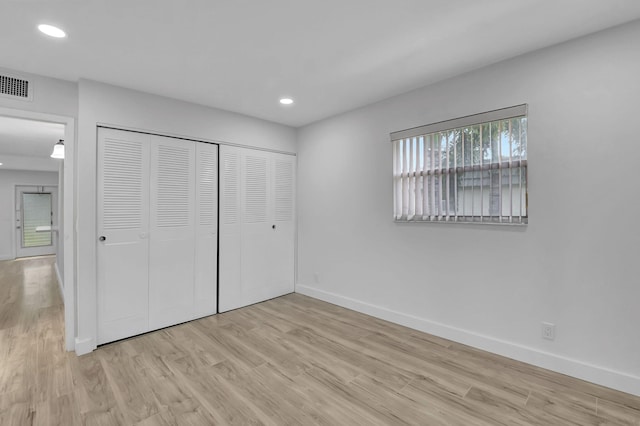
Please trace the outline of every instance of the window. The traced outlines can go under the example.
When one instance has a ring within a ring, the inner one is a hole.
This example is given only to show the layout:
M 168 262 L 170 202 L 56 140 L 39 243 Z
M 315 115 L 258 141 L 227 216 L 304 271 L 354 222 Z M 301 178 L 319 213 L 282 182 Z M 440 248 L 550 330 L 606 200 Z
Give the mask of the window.
M 22 248 L 48 246 L 52 245 L 52 234 L 50 228 L 52 225 L 52 197 L 51 193 L 25 193 L 22 193 Z M 48 231 L 39 231 L 38 227 L 49 227 Z
M 464 117 L 392 133 L 394 193 L 394 217 L 395 221 L 429 222 L 526 224 L 528 220 L 527 175 L 527 104 Z

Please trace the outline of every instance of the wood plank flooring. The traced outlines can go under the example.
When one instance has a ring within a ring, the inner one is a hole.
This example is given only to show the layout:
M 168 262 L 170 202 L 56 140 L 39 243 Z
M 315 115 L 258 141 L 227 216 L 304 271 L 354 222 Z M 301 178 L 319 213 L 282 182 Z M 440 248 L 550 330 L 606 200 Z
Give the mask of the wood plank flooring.
M 62 303 L 55 282 L 52 257 L 0 262 L 0 425 L 258 425 L 640 425 L 640 398 L 517 362 L 299 295 L 295 294 L 100 347 L 93 353 L 80 357 L 64 351 Z

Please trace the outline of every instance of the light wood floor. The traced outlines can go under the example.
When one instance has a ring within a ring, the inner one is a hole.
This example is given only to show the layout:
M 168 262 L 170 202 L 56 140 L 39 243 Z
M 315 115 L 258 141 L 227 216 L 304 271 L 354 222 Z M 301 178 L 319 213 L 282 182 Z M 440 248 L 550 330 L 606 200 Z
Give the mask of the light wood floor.
M 0 425 L 179 425 L 250 424 L 281 425 L 593 425 L 640 425 L 640 398 L 625 394 L 487 353 L 296 294 L 101 347 L 90 355 L 78 357 L 63 350 L 63 314 L 60 296 L 55 285 L 52 257 L 26 260 L 0 262 Z

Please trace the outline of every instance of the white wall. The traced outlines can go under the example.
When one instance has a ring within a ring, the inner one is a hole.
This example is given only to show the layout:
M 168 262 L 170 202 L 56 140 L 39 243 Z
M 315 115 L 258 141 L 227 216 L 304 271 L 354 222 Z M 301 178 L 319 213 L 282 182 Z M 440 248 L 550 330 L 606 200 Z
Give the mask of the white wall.
M 53 162 L 49 160 L 51 159 L 40 157 L 5 155 L 0 149 L 0 159 L 5 164 L 1 167 L 4 169 L 23 170 L 40 171 L 46 171 L 57 172 L 59 169 L 59 161 Z M 53 140 L 52 146 L 57 141 Z
M 58 174 L 54 172 L 20 171 L 12 170 L 0 170 L 0 200 L 3 200 L 0 204 L 0 260 L 15 259 L 16 236 L 15 217 L 15 185 L 58 185 Z
M 3 68 L 0 68 L 0 73 L 5 72 L 13 76 L 20 78 L 27 78 L 32 82 L 33 96 L 32 101 L 16 100 L 5 97 L 0 97 L 0 107 L 36 112 L 69 116 L 73 117 L 77 116 L 78 106 L 78 87 L 76 83 Z
M 58 236 L 57 260 L 56 258 L 59 273 L 63 288 L 65 287 L 64 280 L 65 273 L 64 268 L 65 253 L 64 248 L 64 213 L 65 215 L 64 204 L 65 195 L 64 186 L 64 162 L 60 161 L 58 164 L 59 167 L 58 172 Z M 71 271 L 69 275 L 74 276 Z
M 640 395 L 640 338 L 638 334 L 640 290 L 637 274 L 640 198 L 637 173 L 640 154 L 637 123 L 640 88 L 640 48 L 629 40 L 640 40 L 640 21 L 529 54 L 302 128 L 298 134 L 299 194 L 298 291 L 505 355 Z M 426 224 L 395 224 L 392 220 L 392 170 L 390 132 L 521 103 L 529 103 L 529 196 L 530 218 L 528 227 Z M 557 324 L 556 341 L 541 340 L 541 321 Z
M 96 207 L 96 133 L 98 124 L 105 124 L 121 128 L 135 129 L 173 136 L 185 137 L 199 140 L 214 141 L 288 152 L 296 152 L 295 130 L 289 127 L 229 112 L 82 79 L 79 84 L 79 129 L 77 149 L 78 170 L 78 190 L 77 194 L 78 218 L 78 329 L 76 344 L 76 353 L 81 354 L 94 350 L 96 343 Z

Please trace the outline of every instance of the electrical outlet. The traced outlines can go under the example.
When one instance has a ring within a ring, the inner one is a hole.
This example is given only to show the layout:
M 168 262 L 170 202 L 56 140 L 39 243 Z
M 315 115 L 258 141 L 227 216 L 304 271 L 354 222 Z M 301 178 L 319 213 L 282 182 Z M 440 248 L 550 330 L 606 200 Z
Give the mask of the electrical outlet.
M 320 282 L 320 273 L 318 272 L 314 272 L 313 275 L 314 280 L 315 284 L 319 284 Z
M 556 328 L 555 324 L 544 322 L 542 324 L 542 338 L 544 339 L 551 340 L 555 340 Z

